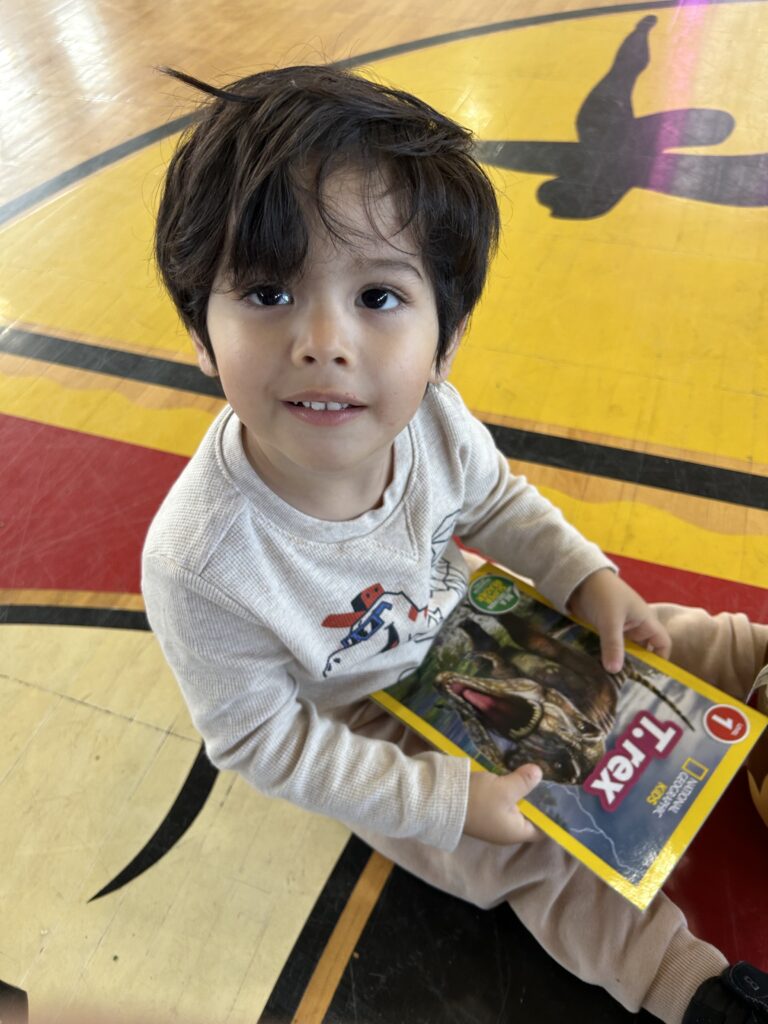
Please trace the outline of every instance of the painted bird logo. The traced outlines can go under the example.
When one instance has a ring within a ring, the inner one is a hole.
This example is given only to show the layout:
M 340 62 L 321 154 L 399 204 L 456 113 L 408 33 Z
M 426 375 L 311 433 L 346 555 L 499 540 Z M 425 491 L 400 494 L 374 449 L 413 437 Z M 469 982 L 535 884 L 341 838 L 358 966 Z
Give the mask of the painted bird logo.
M 538 188 L 538 200 L 556 218 L 587 219 L 607 214 L 633 187 L 714 204 L 741 207 L 768 206 L 768 153 L 735 156 L 679 153 L 672 150 L 718 145 L 732 134 L 736 121 L 728 111 L 704 108 L 674 109 L 638 117 L 634 112 L 632 96 L 637 79 L 650 63 L 649 33 L 658 20 L 651 14 L 641 19 L 620 45 L 611 68 L 585 98 L 576 116 L 577 142 L 513 141 L 483 141 L 476 144 L 476 156 L 484 163 L 516 171 L 556 175 Z

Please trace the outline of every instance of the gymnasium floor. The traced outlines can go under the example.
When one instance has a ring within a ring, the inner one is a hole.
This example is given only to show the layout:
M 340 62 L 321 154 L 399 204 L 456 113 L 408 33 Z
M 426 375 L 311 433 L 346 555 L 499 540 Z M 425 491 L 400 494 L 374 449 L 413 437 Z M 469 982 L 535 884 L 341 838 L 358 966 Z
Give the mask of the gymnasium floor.
M 537 948 L 506 908 L 486 914 L 454 902 L 405 876 L 333 823 L 259 796 L 238 779 L 212 770 L 146 624 L 139 592 L 139 553 L 148 522 L 222 402 L 201 373 L 151 266 L 151 223 L 158 182 L 193 98 L 152 69 L 169 64 L 220 84 L 269 65 L 336 60 L 415 92 L 471 127 L 502 195 L 503 249 L 452 378 L 512 461 L 613 557 L 643 595 L 742 611 L 768 622 L 768 3 L 762 0 L 581 6 L 574 0 L 376 3 L 305 0 L 297 4 L 167 0 L 162 4 L 100 0 L 5 0 L 2 20 L 0 238 L 0 1019 L 45 1024 L 66 1020 L 240 1024 L 474 1024 L 626 1021 L 632 1019 L 606 996 L 569 977 Z M 765 873 L 768 838 L 741 775 L 667 885 L 701 933 L 735 956 L 768 962 Z

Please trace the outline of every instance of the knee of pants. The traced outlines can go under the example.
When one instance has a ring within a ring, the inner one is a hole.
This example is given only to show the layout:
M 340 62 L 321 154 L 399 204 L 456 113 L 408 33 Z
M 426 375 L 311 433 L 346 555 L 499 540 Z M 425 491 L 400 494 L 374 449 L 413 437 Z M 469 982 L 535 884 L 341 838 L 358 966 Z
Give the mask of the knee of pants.
M 768 626 L 753 623 L 743 614 L 722 613 L 711 615 L 703 609 L 667 604 L 657 604 L 653 607 L 672 638 L 671 661 L 728 693 L 741 699 L 746 697 L 757 674 L 768 656 Z
M 435 887 L 482 909 L 489 909 L 507 901 L 514 908 L 518 896 L 524 901 L 529 898 L 541 906 L 552 903 L 575 871 L 585 870 L 600 885 L 604 885 L 552 840 L 544 839 L 536 843 L 513 846 L 498 846 L 464 836 L 454 851 L 441 851 L 412 839 L 399 839 L 358 831 L 359 836 L 375 849 L 401 867 Z

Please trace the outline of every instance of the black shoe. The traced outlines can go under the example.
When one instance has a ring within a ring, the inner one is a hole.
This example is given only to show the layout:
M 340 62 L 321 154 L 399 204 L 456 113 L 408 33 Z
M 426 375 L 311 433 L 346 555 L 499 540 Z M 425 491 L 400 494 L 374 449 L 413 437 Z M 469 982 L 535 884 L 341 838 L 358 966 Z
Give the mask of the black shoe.
M 720 976 L 706 981 L 698 989 L 685 1014 L 682 1024 L 765 1024 L 768 1020 L 768 974 L 742 961 L 724 970 Z

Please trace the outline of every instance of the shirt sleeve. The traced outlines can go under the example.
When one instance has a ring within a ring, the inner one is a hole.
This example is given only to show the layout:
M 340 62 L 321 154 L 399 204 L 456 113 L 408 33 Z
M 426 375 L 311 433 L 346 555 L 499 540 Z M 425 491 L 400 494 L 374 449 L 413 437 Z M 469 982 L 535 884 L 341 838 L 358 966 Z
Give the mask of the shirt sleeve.
M 262 792 L 340 820 L 351 828 L 364 828 L 395 837 L 411 837 L 445 850 L 453 850 L 462 835 L 468 797 L 469 761 L 432 752 L 408 757 L 393 743 L 356 734 L 334 713 L 321 714 L 310 701 L 303 700 L 289 670 L 289 656 L 272 633 L 251 614 L 193 574 L 156 553 L 144 560 L 143 589 L 150 624 L 179 683 L 194 723 L 203 738 L 209 758 L 218 768 L 235 770 Z
M 595 544 L 589 541 L 567 521 L 561 512 L 522 476 L 514 475 L 487 428 L 469 412 L 455 389 L 448 388 L 444 398 L 449 409 L 448 418 L 454 437 L 453 443 L 461 461 L 464 480 L 463 504 L 455 532 L 466 545 L 478 549 L 486 557 L 533 581 L 537 589 L 563 611 L 576 586 L 599 568 L 617 568 Z

